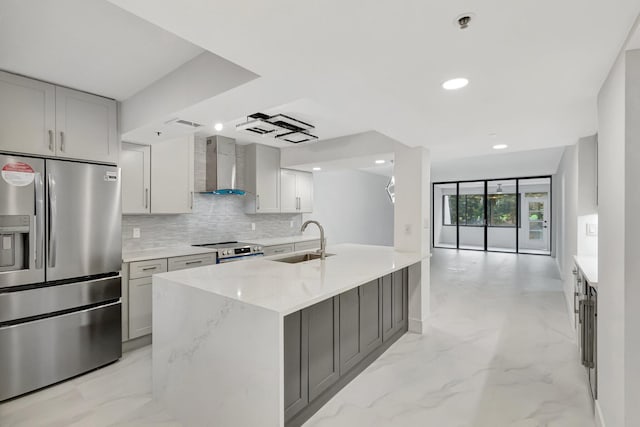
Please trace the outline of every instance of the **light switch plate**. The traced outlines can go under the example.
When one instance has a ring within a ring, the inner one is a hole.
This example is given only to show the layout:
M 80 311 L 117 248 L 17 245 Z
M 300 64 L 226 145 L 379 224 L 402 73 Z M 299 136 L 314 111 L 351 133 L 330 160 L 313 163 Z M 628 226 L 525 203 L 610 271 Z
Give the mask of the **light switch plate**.
M 586 226 L 586 232 L 587 236 L 597 236 L 597 224 L 589 223 L 587 223 Z
M 133 228 L 133 238 L 140 238 L 141 236 L 140 228 Z

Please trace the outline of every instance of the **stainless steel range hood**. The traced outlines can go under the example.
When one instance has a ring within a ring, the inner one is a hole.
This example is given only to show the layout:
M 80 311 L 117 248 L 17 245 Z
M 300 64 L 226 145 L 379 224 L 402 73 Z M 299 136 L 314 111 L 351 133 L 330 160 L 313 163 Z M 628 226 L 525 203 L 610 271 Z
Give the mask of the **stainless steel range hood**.
M 223 136 L 218 135 L 207 138 L 206 146 L 206 184 L 205 191 L 214 194 L 237 194 L 242 195 L 246 193 L 243 190 L 237 188 L 236 171 L 236 147 L 235 140 Z

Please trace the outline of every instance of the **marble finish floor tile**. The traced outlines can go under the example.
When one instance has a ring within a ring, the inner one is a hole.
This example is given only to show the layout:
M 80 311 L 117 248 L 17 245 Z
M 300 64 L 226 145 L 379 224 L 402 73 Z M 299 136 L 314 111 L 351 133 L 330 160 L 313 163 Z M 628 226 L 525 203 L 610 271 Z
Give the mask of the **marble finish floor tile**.
M 594 427 L 593 414 L 585 372 L 580 363 L 555 261 L 551 257 L 444 250 L 435 250 L 431 265 L 432 312 L 427 335 L 407 334 L 329 402 L 304 425 L 309 427 L 412 426 L 465 427 Z
M 463 427 L 594 427 L 585 373 L 580 365 L 558 274 L 551 257 L 443 250 L 436 250 L 432 259 L 432 313 L 427 334 L 423 336 L 407 334 L 338 394 L 304 425 L 309 427 L 412 426 Z M 66 382 L 0 405 L 0 427 L 72 426 L 77 427 L 141 427 L 146 426 L 179 427 L 162 406 L 151 399 L 151 346 L 125 354 L 119 362 Z

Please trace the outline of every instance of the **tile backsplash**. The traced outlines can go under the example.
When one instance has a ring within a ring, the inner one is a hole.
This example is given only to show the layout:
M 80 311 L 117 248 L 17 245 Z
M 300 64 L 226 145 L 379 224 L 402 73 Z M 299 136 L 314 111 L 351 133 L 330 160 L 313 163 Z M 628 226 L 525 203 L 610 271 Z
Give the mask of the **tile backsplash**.
M 197 243 L 208 243 L 235 240 L 251 242 L 252 239 L 299 235 L 302 222 L 302 214 L 244 214 L 244 196 L 203 194 L 196 193 L 194 197 L 194 205 L 192 214 L 166 215 L 124 215 L 122 219 L 123 250 L 130 251 Z M 197 137 L 195 148 L 195 190 L 202 191 L 204 184 L 204 165 L 205 139 Z M 243 185 L 244 162 L 244 147 L 237 145 L 237 171 L 239 188 Z M 140 228 L 141 234 L 140 238 L 133 238 L 133 228 Z M 250 226 L 255 223 L 255 230 Z
M 130 251 L 197 243 L 208 243 L 235 240 L 251 242 L 252 239 L 299 235 L 302 222 L 302 214 L 263 214 L 249 215 L 244 213 L 244 196 L 228 195 L 196 194 L 194 198 L 194 208 L 192 214 L 168 215 L 125 215 L 122 222 L 123 242 L 123 250 Z M 133 227 L 141 229 L 141 238 L 133 238 Z M 255 231 L 251 229 L 251 223 L 255 224 Z

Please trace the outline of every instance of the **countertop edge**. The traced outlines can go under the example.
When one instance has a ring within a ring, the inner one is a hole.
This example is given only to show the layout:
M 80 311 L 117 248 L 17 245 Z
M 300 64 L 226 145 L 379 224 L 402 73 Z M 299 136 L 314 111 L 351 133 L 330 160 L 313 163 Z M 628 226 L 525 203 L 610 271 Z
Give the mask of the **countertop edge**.
M 586 256 L 574 255 L 573 257 L 574 261 L 577 265 L 580 270 L 585 276 L 590 285 L 597 287 L 598 284 L 597 257 L 593 256 Z M 595 265 L 593 264 L 595 261 Z
M 128 254 L 123 251 L 122 260 L 123 263 L 128 263 L 158 259 L 179 257 L 183 256 L 198 255 L 218 252 L 214 249 L 186 246 L 184 247 L 177 247 L 171 248 L 171 247 L 160 249 L 150 249 L 146 255 L 147 250 L 135 251 L 130 251 Z

